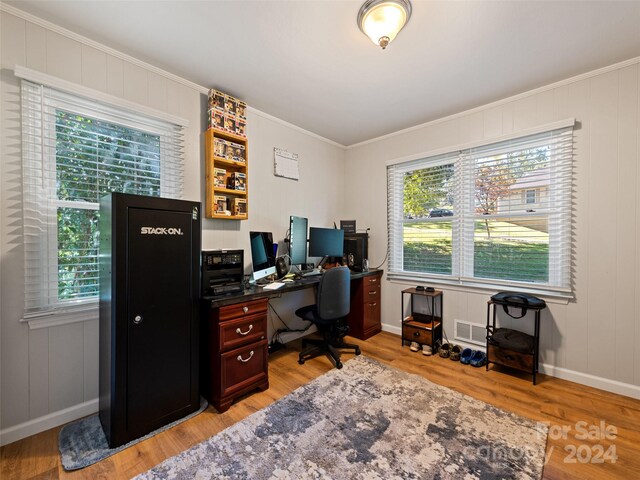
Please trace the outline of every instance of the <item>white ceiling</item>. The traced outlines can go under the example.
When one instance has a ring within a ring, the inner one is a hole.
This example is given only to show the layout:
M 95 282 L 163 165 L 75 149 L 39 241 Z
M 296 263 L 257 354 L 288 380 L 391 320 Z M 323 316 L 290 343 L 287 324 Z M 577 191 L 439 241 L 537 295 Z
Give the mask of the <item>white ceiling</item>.
M 206 87 L 215 87 L 245 100 L 249 105 L 339 143 L 349 145 L 467 109 L 640 55 L 640 1 L 559 1 L 413 1 L 413 14 L 409 23 L 384 52 L 360 32 L 355 21 L 361 1 L 166 1 L 45 1 L 5 2 Z

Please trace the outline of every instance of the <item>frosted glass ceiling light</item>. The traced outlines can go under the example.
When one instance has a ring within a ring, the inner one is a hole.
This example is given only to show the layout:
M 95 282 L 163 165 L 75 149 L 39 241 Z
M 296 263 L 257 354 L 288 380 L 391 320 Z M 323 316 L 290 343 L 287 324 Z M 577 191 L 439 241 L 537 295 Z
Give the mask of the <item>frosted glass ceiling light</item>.
M 393 41 L 399 32 L 407 23 L 411 15 L 412 8 L 409 0 L 367 0 L 360 9 L 357 20 L 359 28 L 377 45 L 379 45 L 384 50 L 390 42 Z

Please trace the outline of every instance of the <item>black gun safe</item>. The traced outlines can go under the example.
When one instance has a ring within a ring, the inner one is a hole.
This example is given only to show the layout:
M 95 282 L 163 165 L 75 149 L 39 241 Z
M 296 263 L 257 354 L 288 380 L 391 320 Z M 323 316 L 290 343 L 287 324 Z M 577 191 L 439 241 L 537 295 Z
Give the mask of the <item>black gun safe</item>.
M 201 232 L 200 203 L 152 197 L 113 193 L 100 200 L 100 230 L 99 417 L 110 447 L 118 447 L 199 409 L 199 352 L 198 347 Z

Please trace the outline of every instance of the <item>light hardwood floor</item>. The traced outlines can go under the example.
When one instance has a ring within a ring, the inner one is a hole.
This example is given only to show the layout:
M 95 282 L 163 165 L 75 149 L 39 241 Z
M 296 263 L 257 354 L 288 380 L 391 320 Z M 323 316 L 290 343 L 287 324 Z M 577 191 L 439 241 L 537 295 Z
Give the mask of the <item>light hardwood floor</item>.
M 537 386 L 533 386 L 528 376 L 493 367 L 489 372 L 437 357 L 427 357 L 400 346 L 399 336 L 383 332 L 365 342 L 359 342 L 365 355 L 406 371 L 418 374 L 432 381 L 514 413 L 539 421 L 549 422 L 552 431 L 547 444 L 548 461 L 544 469 L 544 479 L 623 479 L 640 478 L 640 401 L 573 383 L 541 375 Z M 237 402 L 224 414 L 219 414 L 210 407 L 203 413 L 188 421 L 92 466 L 76 472 L 65 473 L 60 464 L 57 448 L 58 427 L 3 447 L 1 453 L 0 479 L 48 479 L 69 478 L 74 479 L 129 478 L 211 436 L 289 393 L 329 370 L 331 366 L 326 358 L 313 359 L 302 366 L 297 364 L 297 343 L 293 345 L 272 355 L 269 362 L 270 387 L 267 391 L 248 394 Z M 616 439 L 580 440 L 579 421 L 589 425 L 599 425 L 601 421 L 616 428 Z M 616 449 L 617 461 L 604 463 L 580 462 L 598 455 L 600 450 L 599 444 L 605 452 L 611 447 Z M 560 432 L 563 426 L 569 428 L 564 440 Z M 570 457 L 575 446 L 577 455 Z M 344 354 L 345 361 L 351 356 Z M 577 463 L 568 463 L 573 458 Z

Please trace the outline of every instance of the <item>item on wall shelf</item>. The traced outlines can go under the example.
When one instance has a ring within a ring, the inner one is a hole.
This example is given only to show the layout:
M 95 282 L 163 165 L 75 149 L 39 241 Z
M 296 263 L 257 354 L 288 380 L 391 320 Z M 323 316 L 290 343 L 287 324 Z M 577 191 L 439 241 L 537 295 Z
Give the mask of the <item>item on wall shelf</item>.
M 230 176 L 227 184 L 227 188 L 231 190 L 246 191 L 246 175 L 241 172 L 233 172 Z
M 226 170 L 222 168 L 214 168 L 214 187 L 219 188 L 225 188 L 226 186 Z
M 214 140 L 214 155 L 219 158 L 226 158 L 227 156 L 227 146 L 229 142 L 226 142 L 228 141 L 221 139 L 217 138 L 215 139 Z
M 234 198 L 233 201 L 233 214 L 239 216 L 245 216 L 247 213 L 247 203 L 246 199 L 242 198 Z
M 217 195 L 214 197 L 215 207 L 215 214 L 220 215 L 229 215 L 230 213 L 227 208 L 227 197 L 225 196 Z
M 242 137 L 246 137 L 246 111 L 247 107 L 246 103 L 232 96 L 216 90 L 210 89 L 208 99 L 208 128 L 216 128 Z
M 226 150 L 226 158 L 234 161 L 245 162 L 245 146 L 234 142 L 226 142 L 227 145 Z
M 298 154 L 289 152 L 280 148 L 274 147 L 274 175 L 295 180 L 299 180 Z

